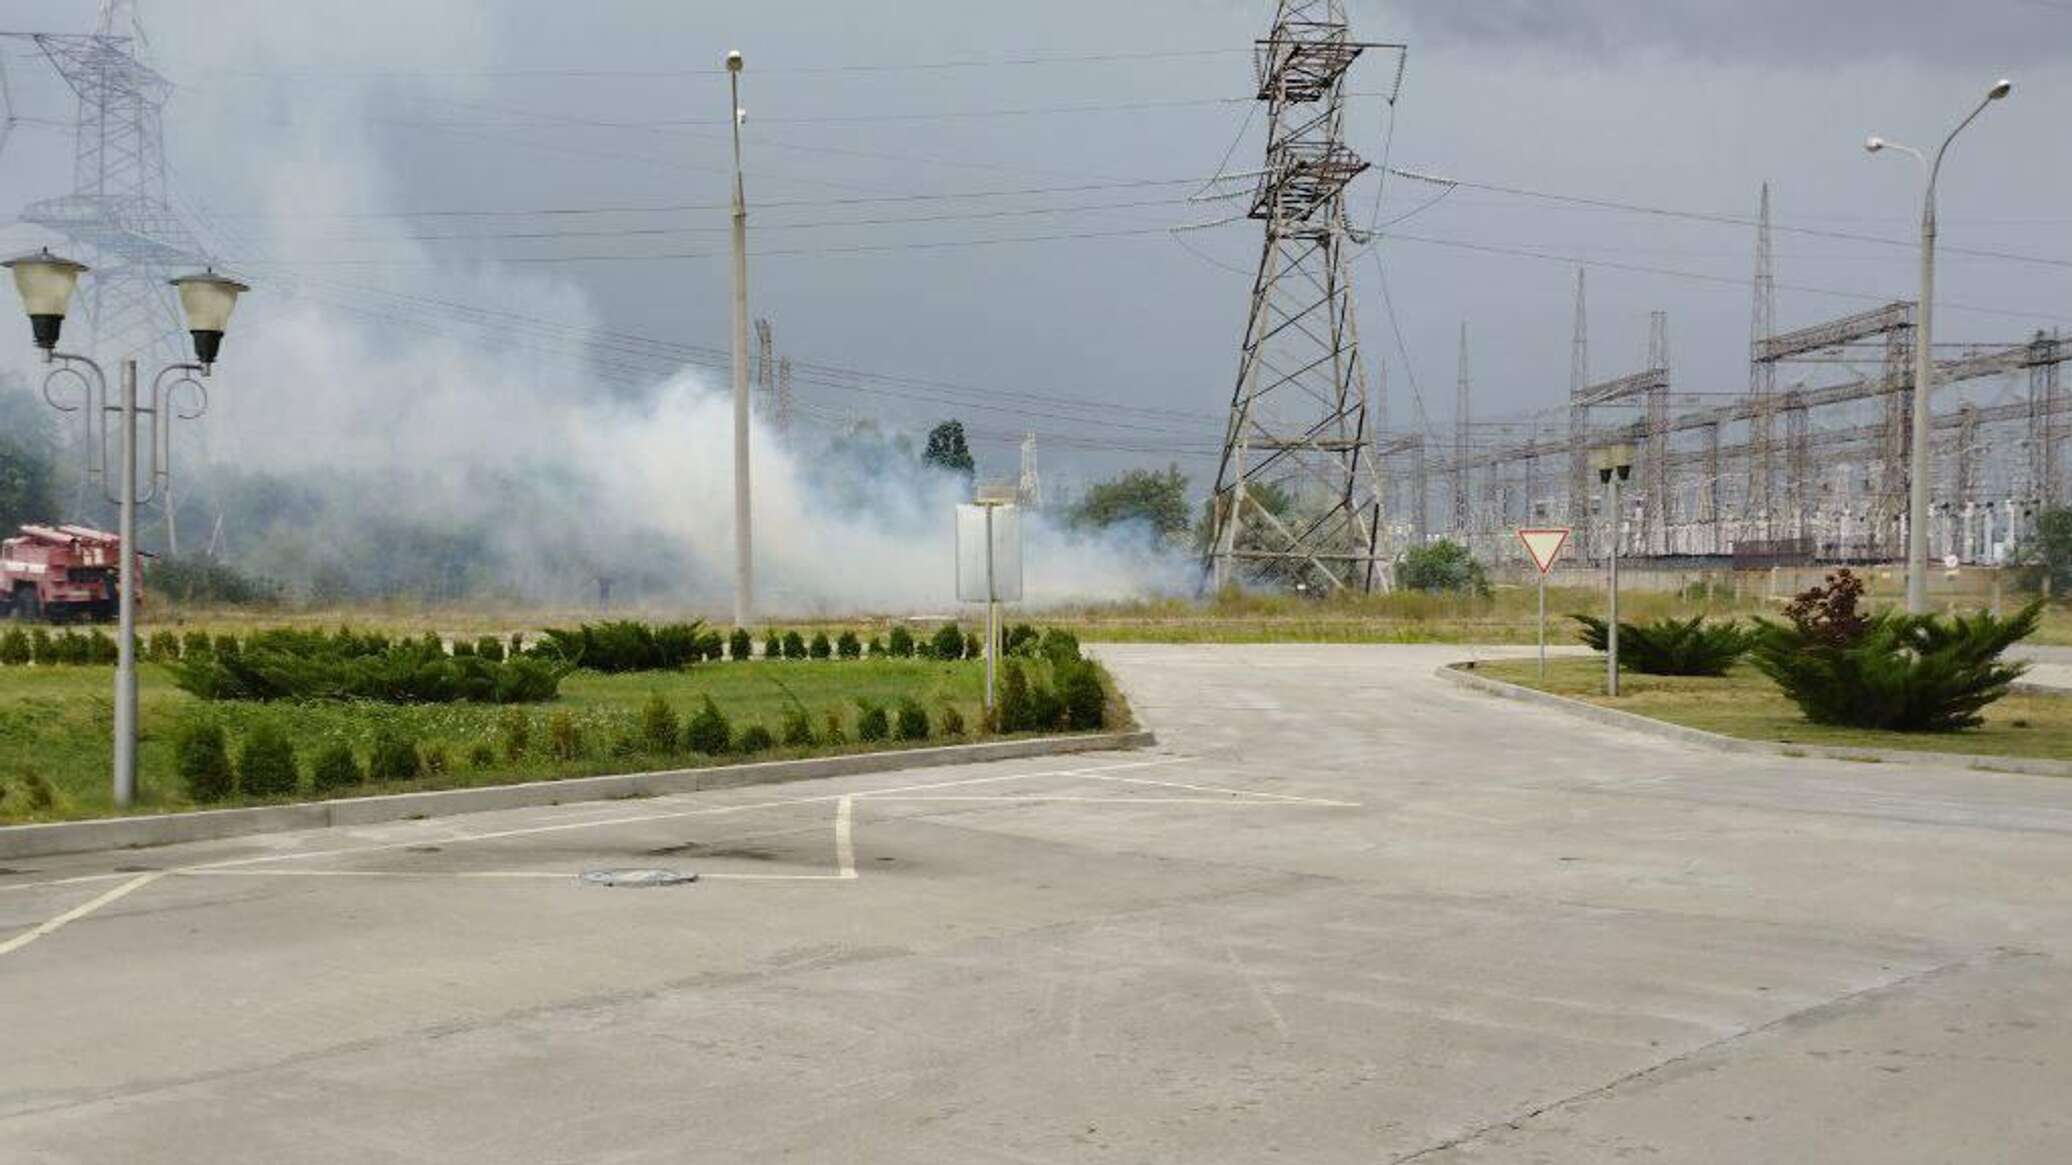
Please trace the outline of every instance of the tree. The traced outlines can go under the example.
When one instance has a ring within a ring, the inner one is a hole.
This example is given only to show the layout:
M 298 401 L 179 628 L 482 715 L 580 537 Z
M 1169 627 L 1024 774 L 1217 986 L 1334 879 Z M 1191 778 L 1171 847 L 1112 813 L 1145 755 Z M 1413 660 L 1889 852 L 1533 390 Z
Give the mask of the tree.
M 1489 595 L 1490 588 L 1484 568 L 1463 545 L 1443 539 L 1424 546 L 1414 547 L 1405 552 L 1397 566 L 1396 580 L 1407 589 L 1429 592 L 1451 592 L 1482 596 Z
M 58 519 L 54 465 L 55 441 L 47 407 L 31 393 L 18 389 L 19 381 L 14 389 L 0 390 L 0 531 L 9 534 L 25 522 L 50 522 Z
M 1113 479 L 1089 486 L 1069 514 L 1069 520 L 1076 527 L 1102 529 L 1124 523 L 1138 523 L 1162 539 L 1184 532 L 1188 528 L 1187 477 L 1172 464 L 1164 471 L 1133 469 Z
M 950 420 L 937 425 L 929 433 L 922 459 L 924 464 L 960 474 L 968 479 L 975 475 L 975 463 L 968 446 L 964 429 L 960 421 Z

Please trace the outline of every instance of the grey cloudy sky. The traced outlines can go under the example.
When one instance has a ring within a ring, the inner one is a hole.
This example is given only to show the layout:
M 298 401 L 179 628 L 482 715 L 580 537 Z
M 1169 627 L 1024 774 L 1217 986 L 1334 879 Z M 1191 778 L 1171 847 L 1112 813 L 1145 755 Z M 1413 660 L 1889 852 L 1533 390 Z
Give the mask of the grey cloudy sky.
M 1223 218 L 1229 203 L 1187 203 L 1188 180 L 1257 164 L 1259 125 L 1248 121 L 1248 43 L 1270 24 L 1272 4 L 1208 0 L 730 4 L 613 0 L 581 5 L 479 0 L 283 4 L 244 0 L 141 0 L 156 59 L 181 88 L 167 116 L 177 182 L 233 262 L 368 320 L 369 304 L 469 336 L 468 304 L 710 347 L 727 344 L 724 50 L 745 51 L 755 313 L 774 319 L 780 348 L 803 361 L 912 378 L 906 383 L 816 375 L 801 396 L 819 416 L 876 415 L 915 424 L 957 414 L 984 437 L 980 457 L 1006 469 L 1012 433 L 1041 432 L 1047 470 L 1082 475 L 1178 457 L 1204 487 L 1228 394 L 1259 231 L 1245 222 L 1172 236 L 1165 228 Z M 1919 176 L 1901 156 L 1865 157 L 1867 132 L 1930 146 L 1997 75 L 2015 76 L 2017 94 L 1968 133 L 1944 182 L 1945 241 L 1952 245 L 2072 261 L 2071 1 L 1749 0 L 1355 0 L 1356 32 L 1412 45 L 1389 153 L 1397 166 L 1491 185 L 1725 215 L 1750 216 L 1766 178 L 1782 225 L 1896 239 L 1897 246 L 1787 233 L 1776 241 L 1782 327 L 1910 295 Z M 1565 393 L 1575 264 L 1590 265 L 1593 368 L 1607 376 L 1639 363 L 1649 310 L 1668 311 L 1679 389 L 1726 393 L 1745 385 L 1753 231 L 1485 191 L 1391 182 L 1379 205 L 1394 326 L 1384 311 L 1371 254 L 1354 269 L 1368 358 L 1388 365 L 1394 424 L 1408 424 L 1420 394 L 1435 425 L 1451 416 L 1457 327 L 1470 324 L 1478 415 L 1552 407 Z M 2072 320 L 2072 267 L 1949 255 L 1942 274 L 1946 337 L 2011 340 Z M 29 125 L 0 158 L 0 219 L 67 184 L 62 136 Z M 1377 54 L 1354 79 L 1353 144 L 1374 160 L 1383 156 L 1391 66 Z M 7 59 L 26 113 L 64 117 L 63 93 L 14 47 Z M 15 27 L 84 29 L 93 17 L 88 0 L 26 0 L 13 6 Z M 545 211 L 586 213 L 398 216 L 397 211 Z M 1377 212 L 1372 175 L 1356 191 L 1362 217 Z M 597 213 L 601 207 L 696 206 L 691 210 Z M 973 385 L 985 397 L 910 380 Z

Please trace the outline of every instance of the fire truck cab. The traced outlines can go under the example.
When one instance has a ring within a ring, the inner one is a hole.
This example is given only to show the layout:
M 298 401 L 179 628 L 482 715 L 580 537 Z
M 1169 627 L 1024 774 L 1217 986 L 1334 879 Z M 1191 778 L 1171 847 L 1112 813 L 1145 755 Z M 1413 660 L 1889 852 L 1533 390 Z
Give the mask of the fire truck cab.
M 85 527 L 23 525 L 18 536 L 0 542 L 0 612 L 25 621 L 113 618 L 117 608 L 120 539 L 117 535 Z

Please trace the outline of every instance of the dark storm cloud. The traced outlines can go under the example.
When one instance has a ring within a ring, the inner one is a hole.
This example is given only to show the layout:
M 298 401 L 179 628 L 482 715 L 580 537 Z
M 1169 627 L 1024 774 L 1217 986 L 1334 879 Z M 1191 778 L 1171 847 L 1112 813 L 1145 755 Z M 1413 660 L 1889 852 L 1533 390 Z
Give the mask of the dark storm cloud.
M 1395 0 L 1389 7 L 1432 47 L 1491 47 L 1505 44 L 1542 46 L 1601 59 L 1637 50 L 1662 49 L 1714 62 L 1800 64 L 1894 58 L 1980 66 L 2065 60 L 2072 55 L 2072 0 Z

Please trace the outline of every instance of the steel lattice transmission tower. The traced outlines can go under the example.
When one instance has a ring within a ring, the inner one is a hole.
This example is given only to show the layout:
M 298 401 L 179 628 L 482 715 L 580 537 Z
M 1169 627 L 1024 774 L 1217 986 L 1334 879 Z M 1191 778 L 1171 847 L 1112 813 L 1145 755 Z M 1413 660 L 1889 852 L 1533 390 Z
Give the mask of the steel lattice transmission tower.
M 33 203 L 23 211 L 22 220 L 59 233 L 90 252 L 93 270 L 84 283 L 80 303 L 90 329 L 90 346 L 104 362 L 130 358 L 157 360 L 177 358 L 182 323 L 167 280 L 181 268 L 196 265 L 201 248 L 168 200 L 161 113 L 174 86 L 138 57 L 139 34 L 130 0 L 105 0 L 95 33 L 86 35 L 34 34 L 31 39 L 77 96 L 73 193 Z
M 1344 143 L 1345 81 L 1348 69 L 1369 48 L 1404 49 L 1352 39 L 1343 0 L 1280 0 L 1270 36 L 1255 43 L 1256 98 L 1266 105 L 1266 157 L 1248 213 L 1265 231 L 1215 490 L 1207 570 L 1218 589 L 1248 573 L 1278 581 L 1367 590 L 1384 584 L 1385 562 L 1380 552 L 1382 489 L 1368 457 L 1367 403 L 1346 260 L 1346 243 L 1363 241 L 1346 217 L 1346 189 L 1369 165 Z M 1257 487 L 1265 483 L 1290 503 L 1277 513 L 1263 503 Z

